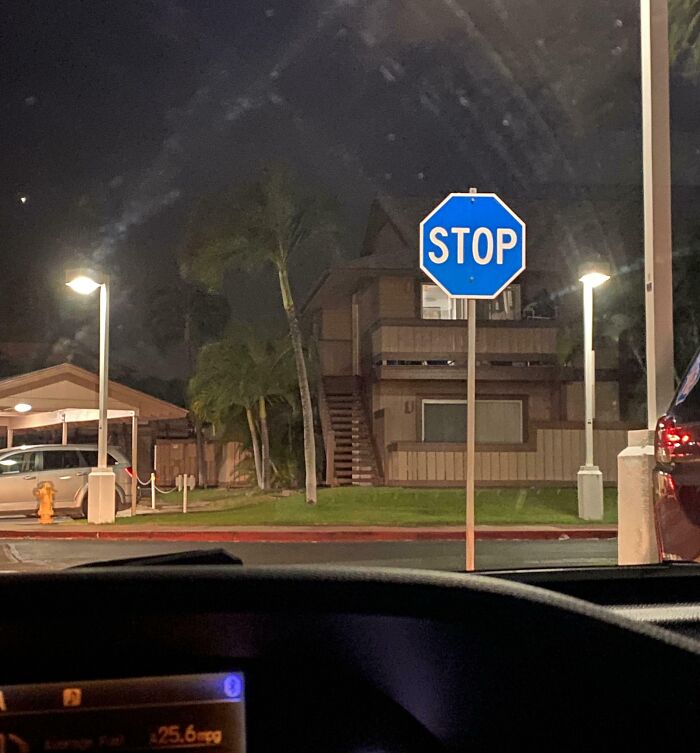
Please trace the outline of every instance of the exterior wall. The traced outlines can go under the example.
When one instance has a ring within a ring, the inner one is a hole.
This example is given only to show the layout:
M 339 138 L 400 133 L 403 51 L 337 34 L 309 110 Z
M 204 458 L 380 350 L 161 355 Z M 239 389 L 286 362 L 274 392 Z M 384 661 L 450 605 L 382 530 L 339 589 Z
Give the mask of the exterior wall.
M 363 287 L 357 293 L 357 299 L 359 315 L 359 330 L 362 338 L 379 316 L 379 279 L 372 279 Z
M 332 308 L 328 307 L 324 308 L 322 313 L 321 330 L 321 337 L 324 339 L 337 340 L 351 340 L 351 314 L 350 301 L 349 299 Z
M 477 397 L 516 397 L 523 400 L 524 442 L 520 445 L 477 445 L 476 462 L 477 481 L 483 485 L 520 485 L 529 483 L 575 485 L 577 472 L 584 459 L 584 432 L 581 418 L 575 423 L 560 421 L 557 385 L 529 382 L 477 383 Z M 464 482 L 464 448 L 462 444 L 422 442 L 422 399 L 463 399 L 464 391 L 462 382 L 424 381 L 381 381 L 374 384 L 371 394 L 375 434 L 380 451 L 386 485 L 458 486 Z M 605 483 L 615 484 L 617 479 L 617 455 L 626 445 L 627 427 L 614 424 L 610 427 L 599 427 L 594 433 L 596 460 L 603 472 Z M 616 417 L 604 421 L 618 421 Z M 607 383 L 617 388 L 617 383 Z
M 379 302 L 378 313 L 380 318 L 406 318 L 415 319 L 418 313 L 417 288 L 415 279 L 411 277 L 380 277 L 379 282 Z
M 521 486 L 533 484 L 576 486 L 576 473 L 584 460 L 584 429 L 577 426 L 555 425 L 549 426 L 545 424 L 534 428 L 534 438 L 519 451 L 480 451 L 477 447 L 476 458 L 476 483 L 485 486 Z M 384 467 L 386 485 L 409 486 L 460 486 L 465 482 L 464 467 L 465 447 L 461 444 L 425 444 L 409 442 L 399 442 L 388 445 Z M 596 460 L 602 471 L 605 484 L 617 483 L 617 455 L 627 444 L 627 427 L 613 427 L 594 430 L 594 441 L 596 448 Z
M 375 383 L 372 393 L 372 412 L 382 411 L 384 441 L 386 445 L 396 442 L 421 442 L 421 400 L 426 399 L 444 398 L 449 399 L 465 399 L 465 388 L 463 383 L 450 381 L 406 381 L 383 381 Z M 524 416 L 524 431 L 527 437 L 529 421 L 549 421 L 558 419 L 553 410 L 552 388 L 550 384 L 533 382 L 501 382 L 495 383 L 477 382 L 477 398 L 488 397 L 516 397 L 523 400 Z
M 596 397 L 595 401 L 596 411 L 596 420 L 604 422 L 619 421 L 619 387 L 618 382 L 608 382 L 596 381 Z M 577 382 L 566 385 L 566 421 L 583 421 L 585 416 L 584 409 L 584 382 Z
M 326 307 L 322 310 L 319 349 L 322 375 L 330 376 L 352 375 L 352 339 L 351 302 L 349 298 L 334 307 Z

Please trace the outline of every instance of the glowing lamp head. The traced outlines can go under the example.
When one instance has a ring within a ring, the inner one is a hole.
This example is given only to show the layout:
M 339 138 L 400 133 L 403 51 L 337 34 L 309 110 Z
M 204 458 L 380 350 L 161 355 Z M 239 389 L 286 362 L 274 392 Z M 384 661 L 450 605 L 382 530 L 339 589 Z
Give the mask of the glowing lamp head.
M 85 275 L 79 275 L 66 282 L 66 285 L 76 292 L 82 295 L 89 295 L 99 288 L 100 284 L 90 277 Z
M 610 279 L 609 275 L 598 272 L 588 272 L 580 277 L 579 281 L 585 285 L 593 288 L 597 287 Z
M 99 288 L 108 284 L 108 276 L 101 271 L 90 268 L 74 268 L 66 270 L 65 275 L 65 284 L 78 294 L 85 295 L 90 295 Z
M 14 406 L 14 410 L 19 413 L 26 413 L 32 411 L 32 405 L 24 402 L 20 402 Z
M 604 283 L 610 279 L 610 267 L 607 263 L 601 262 L 590 262 L 580 266 L 579 271 L 579 281 L 586 287 L 594 288 Z

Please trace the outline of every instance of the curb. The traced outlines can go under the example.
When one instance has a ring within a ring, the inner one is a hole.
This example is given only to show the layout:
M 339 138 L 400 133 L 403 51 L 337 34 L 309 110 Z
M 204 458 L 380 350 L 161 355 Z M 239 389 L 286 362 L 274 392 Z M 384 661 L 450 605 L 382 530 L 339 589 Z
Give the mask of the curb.
M 403 529 L 377 530 L 366 529 L 355 531 L 349 529 L 328 531 L 260 530 L 200 530 L 192 529 L 180 531 L 150 529 L 137 531 L 97 530 L 72 531 L 24 530 L 0 530 L 0 539 L 47 540 L 100 540 L 167 541 L 265 543 L 294 543 L 424 541 L 463 541 L 465 534 L 462 529 L 435 531 Z M 476 530 L 476 540 L 554 540 L 577 539 L 608 539 L 617 537 L 617 528 L 580 528 L 563 530 L 551 529 L 500 529 Z

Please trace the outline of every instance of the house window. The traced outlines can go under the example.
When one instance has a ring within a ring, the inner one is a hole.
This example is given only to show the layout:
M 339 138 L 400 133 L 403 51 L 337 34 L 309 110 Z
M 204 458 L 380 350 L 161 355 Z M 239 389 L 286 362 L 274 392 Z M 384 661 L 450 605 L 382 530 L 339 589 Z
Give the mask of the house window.
M 467 301 L 463 299 L 456 299 L 448 297 L 446 293 L 435 284 L 422 284 L 421 318 L 437 320 L 467 320 Z M 512 321 L 521 319 L 521 295 L 520 286 L 516 284 L 510 286 L 494 300 L 477 302 L 477 318 L 484 320 L 504 320 Z
M 421 318 L 424 319 L 445 320 L 466 319 L 467 315 L 467 308 L 466 301 L 462 299 L 450 299 L 445 292 L 435 284 L 422 284 L 422 295 Z
M 476 442 L 484 444 L 516 444 L 523 442 L 523 409 L 522 400 L 479 399 L 476 402 Z M 466 400 L 434 400 L 422 400 L 422 442 L 451 442 L 464 443 L 466 434 Z
M 520 285 L 516 284 L 510 286 L 505 290 L 495 299 L 489 302 L 489 309 L 488 316 L 489 320 L 495 320 L 512 321 L 521 319 L 521 294 Z

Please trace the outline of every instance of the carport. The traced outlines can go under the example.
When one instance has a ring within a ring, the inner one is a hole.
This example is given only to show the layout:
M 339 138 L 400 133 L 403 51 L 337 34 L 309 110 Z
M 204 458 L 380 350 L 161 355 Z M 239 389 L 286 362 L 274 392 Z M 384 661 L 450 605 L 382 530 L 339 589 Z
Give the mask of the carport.
M 19 431 L 61 426 L 62 444 L 68 444 L 69 426 L 77 424 L 96 423 L 98 419 L 98 403 L 99 381 L 96 374 L 69 363 L 65 363 L 0 380 L 0 427 L 6 427 L 6 447 L 12 447 L 15 433 Z M 108 420 L 131 422 L 132 501 L 137 499 L 138 449 L 138 437 L 139 423 L 163 420 L 174 420 L 186 418 L 187 410 L 143 392 L 109 380 Z

